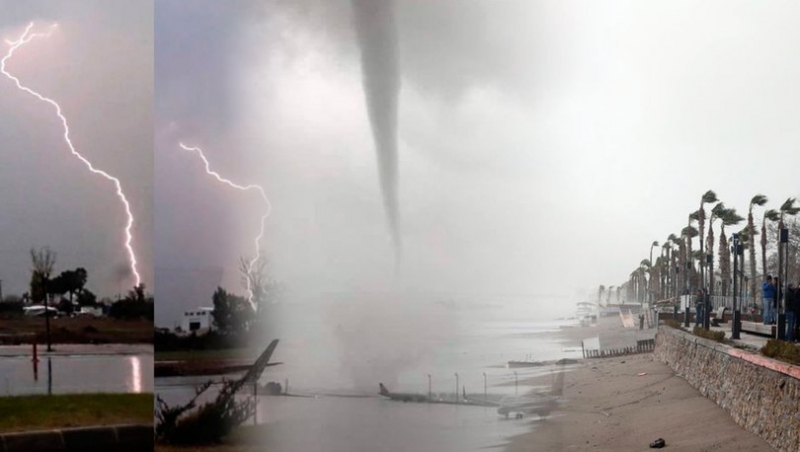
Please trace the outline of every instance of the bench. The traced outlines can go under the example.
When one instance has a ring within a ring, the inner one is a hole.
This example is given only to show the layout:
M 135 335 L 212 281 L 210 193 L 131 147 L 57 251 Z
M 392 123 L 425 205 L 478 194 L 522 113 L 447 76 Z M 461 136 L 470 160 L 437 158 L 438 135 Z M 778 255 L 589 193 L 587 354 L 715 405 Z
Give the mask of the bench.
M 720 323 L 724 321 L 724 314 L 727 308 L 723 306 L 718 308 L 714 311 L 710 313 L 711 325 L 719 327 Z
M 742 324 L 741 331 L 744 332 L 774 338 L 776 337 L 776 325 L 764 325 L 760 322 L 741 321 L 741 326 Z

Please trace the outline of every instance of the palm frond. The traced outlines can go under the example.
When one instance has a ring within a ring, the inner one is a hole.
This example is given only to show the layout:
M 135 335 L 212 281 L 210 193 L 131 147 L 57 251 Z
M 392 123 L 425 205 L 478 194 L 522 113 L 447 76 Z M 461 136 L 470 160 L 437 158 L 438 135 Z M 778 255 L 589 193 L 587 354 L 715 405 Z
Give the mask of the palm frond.
M 796 202 L 796 198 L 788 198 L 781 206 L 779 210 L 782 212 L 787 212 L 791 210 L 795 209 L 794 204 Z
M 775 222 L 780 220 L 780 216 L 779 212 L 773 209 L 769 209 L 771 210 L 767 210 L 764 214 L 764 218 L 767 220 Z
M 717 196 L 714 191 L 710 190 L 708 190 L 702 197 L 702 203 L 713 203 L 718 201 Z
M 754 205 L 762 206 L 768 202 L 768 198 L 764 195 L 760 194 L 757 194 L 751 199 L 749 209 L 751 212 Z
M 722 214 L 721 218 L 725 226 L 735 225 L 739 223 L 745 219 L 739 215 L 734 208 L 730 209 L 726 209 Z
M 691 226 L 686 226 L 688 227 L 683 228 L 681 232 L 681 236 L 688 237 L 692 238 L 696 237 L 700 234 L 699 233 L 697 229 Z
M 714 218 L 720 218 L 724 212 L 725 212 L 726 208 L 723 202 L 720 202 L 714 206 L 711 211 L 711 220 L 712 222 Z

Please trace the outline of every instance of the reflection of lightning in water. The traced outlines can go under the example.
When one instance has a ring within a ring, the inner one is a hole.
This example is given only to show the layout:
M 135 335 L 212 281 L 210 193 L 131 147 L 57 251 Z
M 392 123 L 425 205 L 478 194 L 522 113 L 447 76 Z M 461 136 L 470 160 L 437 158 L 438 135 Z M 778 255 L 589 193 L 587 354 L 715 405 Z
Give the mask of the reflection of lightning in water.
M 134 218 L 128 201 L 122 190 L 120 180 L 101 170 L 95 168 L 84 156 L 77 152 L 70 138 L 68 122 L 62 113 L 60 105 L 56 102 L 21 84 L 20 80 L 8 72 L 5 66 L 8 59 L 12 57 L 16 50 L 36 38 L 49 37 L 57 24 L 53 25 L 48 33 L 31 33 L 30 31 L 33 26 L 31 21 L 17 41 L 5 41 L 11 46 L 0 62 L 0 72 L 15 83 L 17 88 L 54 107 L 57 115 L 61 121 L 64 131 L 63 138 L 72 154 L 85 164 L 92 173 L 97 174 L 114 183 L 117 195 L 123 204 L 127 217 L 127 223 L 125 229 L 125 244 L 129 257 L 131 270 L 135 278 L 136 287 L 142 282 L 136 267 L 137 261 L 132 245 L 132 229 Z
M 209 162 L 200 148 L 196 147 L 189 147 L 180 142 L 179 145 L 183 150 L 196 152 L 204 162 L 206 173 L 212 176 L 218 181 L 231 187 L 242 191 L 255 190 L 259 192 L 266 205 L 266 210 L 260 221 L 260 231 L 255 240 L 255 257 L 248 263 L 248 272 L 251 272 L 255 264 L 260 258 L 260 243 L 264 235 L 266 218 L 270 215 L 271 205 L 264 190 L 260 185 L 252 184 L 244 186 L 235 183 L 228 179 L 224 178 L 217 173 L 211 170 Z M 254 309 L 257 307 L 253 300 L 254 294 L 251 286 L 250 273 L 246 279 L 248 295 L 248 299 Z
M 132 372 L 131 379 L 132 377 L 132 385 L 131 389 L 133 393 L 142 393 L 142 383 L 141 364 L 139 356 L 130 356 L 129 360 L 131 364 Z

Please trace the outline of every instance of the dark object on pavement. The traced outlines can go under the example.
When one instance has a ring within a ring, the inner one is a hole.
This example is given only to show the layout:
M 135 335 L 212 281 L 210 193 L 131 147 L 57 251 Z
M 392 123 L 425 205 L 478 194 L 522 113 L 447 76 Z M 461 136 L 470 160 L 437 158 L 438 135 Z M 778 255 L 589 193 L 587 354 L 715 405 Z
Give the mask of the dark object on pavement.
M 663 438 L 659 438 L 654 441 L 650 443 L 649 447 L 652 448 L 663 448 L 666 444 L 664 439 Z

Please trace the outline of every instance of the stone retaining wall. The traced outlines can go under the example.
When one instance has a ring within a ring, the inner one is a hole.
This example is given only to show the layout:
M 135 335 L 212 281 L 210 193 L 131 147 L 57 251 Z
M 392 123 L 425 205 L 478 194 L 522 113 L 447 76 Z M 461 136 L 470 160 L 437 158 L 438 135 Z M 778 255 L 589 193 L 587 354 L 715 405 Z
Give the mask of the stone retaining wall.
M 105 426 L 74 428 L 55 430 L 12 433 L 0 434 L 0 452 L 110 452 L 131 452 L 152 451 L 154 447 L 154 434 L 152 425 L 118 425 L 116 426 Z
M 695 336 L 687 332 L 660 325 L 656 338 L 655 357 L 669 366 L 703 394 L 728 412 L 736 423 L 765 439 L 769 444 L 781 451 L 800 451 L 800 367 L 767 358 L 757 353 L 746 351 Z

